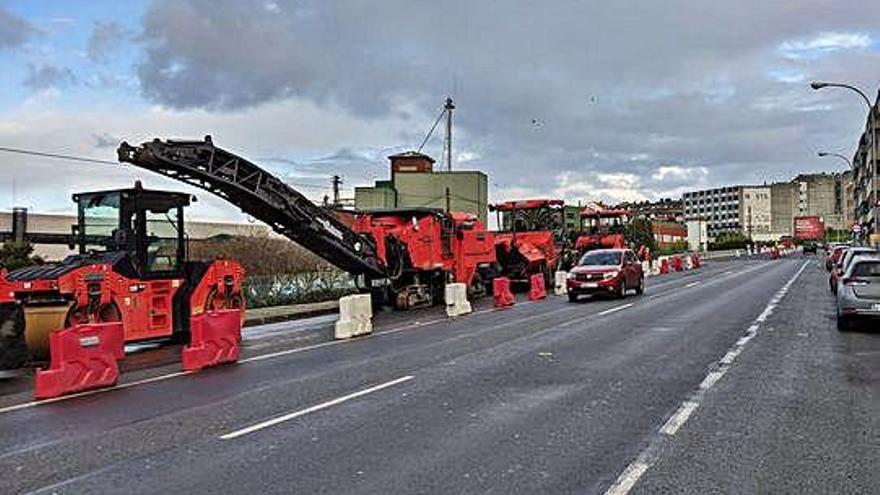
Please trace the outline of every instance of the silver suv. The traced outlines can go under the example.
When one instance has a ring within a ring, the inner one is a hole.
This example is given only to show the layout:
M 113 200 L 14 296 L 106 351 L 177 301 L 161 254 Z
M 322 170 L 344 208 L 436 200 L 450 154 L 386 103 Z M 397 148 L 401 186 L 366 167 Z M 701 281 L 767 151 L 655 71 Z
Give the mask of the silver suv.
M 877 254 L 863 255 L 853 257 L 844 273 L 840 277 L 837 294 L 837 329 L 843 331 L 850 329 L 854 318 L 861 317 L 876 318 L 880 317 L 880 258 Z

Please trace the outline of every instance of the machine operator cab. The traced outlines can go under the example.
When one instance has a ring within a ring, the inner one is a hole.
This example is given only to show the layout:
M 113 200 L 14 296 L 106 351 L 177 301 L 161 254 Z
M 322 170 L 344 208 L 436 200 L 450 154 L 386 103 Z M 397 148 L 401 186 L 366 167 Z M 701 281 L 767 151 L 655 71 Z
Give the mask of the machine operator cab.
M 133 188 L 74 194 L 72 199 L 78 204 L 78 223 L 72 227 L 73 238 L 81 254 L 116 253 L 122 255 L 129 254 L 133 274 L 143 279 L 176 277 L 181 273 L 187 256 L 184 227 L 184 209 L 196 198 L 188 194 L 143 189 L 138 180 Z

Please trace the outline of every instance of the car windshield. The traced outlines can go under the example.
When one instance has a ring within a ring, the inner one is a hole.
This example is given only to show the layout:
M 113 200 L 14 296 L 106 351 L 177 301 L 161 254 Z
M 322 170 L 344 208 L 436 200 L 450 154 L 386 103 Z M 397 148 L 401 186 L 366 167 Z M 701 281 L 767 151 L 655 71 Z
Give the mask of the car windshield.
M 592 252 L 584 254 L 580 261 L 580 266 L 615 266 L 621 264 L 621 258 L 622 254 L 619 252 Z

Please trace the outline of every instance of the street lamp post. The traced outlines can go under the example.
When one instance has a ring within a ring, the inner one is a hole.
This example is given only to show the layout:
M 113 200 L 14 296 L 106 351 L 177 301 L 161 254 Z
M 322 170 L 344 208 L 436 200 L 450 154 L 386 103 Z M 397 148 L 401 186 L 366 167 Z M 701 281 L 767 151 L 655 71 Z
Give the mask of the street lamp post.
M 848 165 L 849 169 L 855 171 L 851 160 L 846 156 L 842 154 L 838 153 L 820 151 L 816 154 L 820 157 L 833 157 L 838 158 L 844 161 Z M 840 233 L 838 230 L 836 233 L 836 241 L 840 241 Z M 843 221 L 841 222 L 843 225 L 847 225 L 844 217 Z M 853 200 L 856 198 L 852 198 Z
M 838 158 L 842 160 L 847 164 L 850 169 L 853 169 L 853 165 L 850 159 L 844 155 L 837 153 L 820 151 L 817 153 L 819 157 L 833 157 Z
M 878 205 L 877 188 L 877 168 L 878 164 L 877 149 L 877 137 L 874 107 L 866 94 L 859 89 L 851 85 L 841 83 L 825 82 L 817 82 L 815 81 L 810 83 L 811 89 L 818 90 L 828 87 L 836 87 L 850 90 L 860 95 L 863 99 L 868 107 L 869 115 L 869 121 L 871 128 L 871 158 L 873 169 L 871 198 L 872 202 L 872 210 L 874 218 L 874 230 L 875 234 L 880 234 L 880 215 L 877 214 Z

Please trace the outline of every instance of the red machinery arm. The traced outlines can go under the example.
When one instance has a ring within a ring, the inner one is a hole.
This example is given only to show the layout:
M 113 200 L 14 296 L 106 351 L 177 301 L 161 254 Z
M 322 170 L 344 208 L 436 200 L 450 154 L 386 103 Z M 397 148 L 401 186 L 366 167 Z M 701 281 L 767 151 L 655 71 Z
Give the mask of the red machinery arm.
M 383 276 L 384 268 L 378 257 L 374 241 L 351 230 L 332 215 L 265 170 L 241 157 L 214 146 L 209 135 L 202 141 L 163 141 L 156 139 L 136 147 L 123 142 L 117 150 L 120 162 L 126 162 L 208 191 L 228 201 L 249 215 L 268 224 L 273 230 L 287 237 L 343 270 L 353 274 Z

